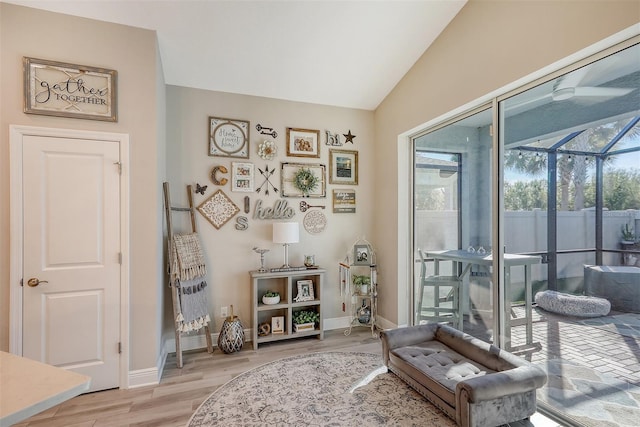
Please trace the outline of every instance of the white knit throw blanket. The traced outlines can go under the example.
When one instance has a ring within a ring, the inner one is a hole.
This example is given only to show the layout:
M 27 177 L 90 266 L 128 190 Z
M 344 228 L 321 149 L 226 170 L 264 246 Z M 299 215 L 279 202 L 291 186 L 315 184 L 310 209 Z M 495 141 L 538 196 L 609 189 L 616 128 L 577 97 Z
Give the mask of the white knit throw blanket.
M 172 269 L 174 276 L 171 281 L 179 280 L 184 281 L 206 276 L 206 268 L 204 256 L 197 233 L 180 235 L 174 235 L 173 240 L 173 264 Z

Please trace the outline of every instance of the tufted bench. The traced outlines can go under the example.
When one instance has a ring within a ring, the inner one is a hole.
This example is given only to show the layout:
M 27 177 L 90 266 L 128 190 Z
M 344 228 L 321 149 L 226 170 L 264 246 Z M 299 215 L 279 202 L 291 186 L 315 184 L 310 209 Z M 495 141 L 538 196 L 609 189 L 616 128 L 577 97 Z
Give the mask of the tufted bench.
M 385 331 L 381 332 L 383 359 L 389 369 L 441 409 L 460 426 L 496 426 L 528 418 L 536 411 L 536 389 L 544 385 L 546 381 L 546 375 L 543 370 L 525 360 L 446 325 L 435 323 Z

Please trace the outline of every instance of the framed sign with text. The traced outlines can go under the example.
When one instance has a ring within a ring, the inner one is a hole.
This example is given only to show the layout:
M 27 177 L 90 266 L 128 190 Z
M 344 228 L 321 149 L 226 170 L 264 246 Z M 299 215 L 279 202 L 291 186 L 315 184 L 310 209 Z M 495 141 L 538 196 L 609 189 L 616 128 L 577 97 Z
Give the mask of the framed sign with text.
M 92 67 L 24 57 L 23 61 L 24 75 L 24 113 L 117 122 L 117 72 L 113 70 Z
M 242 120 L 213 117 L 209 117 L 209 156 L 229 157 L 240 158 L 249 158 L 249 132 L 250 122 Z

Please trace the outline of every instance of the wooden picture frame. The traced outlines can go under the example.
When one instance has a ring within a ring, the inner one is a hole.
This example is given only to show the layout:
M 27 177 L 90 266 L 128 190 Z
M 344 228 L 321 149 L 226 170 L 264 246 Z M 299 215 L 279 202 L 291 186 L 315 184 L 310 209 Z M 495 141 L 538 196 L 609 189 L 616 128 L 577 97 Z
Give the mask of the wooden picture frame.
M 358 185 L 358 151 L 352 150 L 345 150 L 331 149 L 329 163 L 330 167 L 329 180 L 329 184 Z
M 326 197 L 326 165 L 322 164 L 313 164 L 297 163 L 283 162 L 281 165 L 281 197 L 299 197 L 322 198 Z M 318 183 L 317 187 L 305 194 L 302 190 L 295 185 L 295 179 L 297 172 L 302 169 L 307 170 L 314 175 L 318 179 Z
M 292 128 L 287 128 L 286 147 L 286 156 L 320 158 L 320 134 L 319 130 L 315 130 Z
M 371 265 L 371 259 L 372 255 L 369 246 L 365 244 L 361 245 L 354 245 L 353 261 L 353 265 L 364 265 L 368 266 Z
M 254 192 L 254 166 L 252 163 L 248 163 L 232 162 L 232 186 L 231 190 L 235 192 Z
M 351 189 L 333 189 L 332 201 L 333 203 L 333 213 L 356 213 L 356 195 L 355 190 Z
M 108 69 L 73 64 L 27 57 L 23 57 L 24 89 L 24 113 L 83 119 L 117 122 L 117 71 Z
M 297 295 L 295 299 L 296 302 L 312 301 L 315 299 L 314 290 L 314 285 L 312 280 L 299 280 L 295 283 L 297 283 Z
M 227 157 L 234 158 L 249 158 L 250 121 L 216 117 L 208 117 L 209 156 Z
M 274 334 L 284 334 L 285 328 L 285 320 L 284 316 L 273 316 L 271 319 L 272 324 L 271 329 L 271 333 Z

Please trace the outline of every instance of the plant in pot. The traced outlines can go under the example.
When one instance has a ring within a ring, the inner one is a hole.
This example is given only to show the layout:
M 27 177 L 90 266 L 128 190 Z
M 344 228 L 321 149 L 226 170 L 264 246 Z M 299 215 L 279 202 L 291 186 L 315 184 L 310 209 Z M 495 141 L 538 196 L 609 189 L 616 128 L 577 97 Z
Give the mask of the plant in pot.
M 293 313 L 292 319 L 294 326 L 295 332 L 298 332 L 310 330 L 314 330 L 316 323 L 318 323 L 320 319 L 320 315 L 316 311 L 310 310 L 301 310 Z
M 633 227 L 630 227 L 629 224 L 625 224 L 621 229 L 622 238 L 622 242 L 627 244 L 631 244 L 635 243 L 635 236 L 634 232 Z
M 368 294 L 371 281 L 370 277 L 366 275 L 354 275 L 352 280 L 356 290 L 357 294 Z
M 271 305 L 278 304 L 280 301 L 280 294 L 277 292 L 268 290 L 262 297 L 262 302 L 267 305 Z

